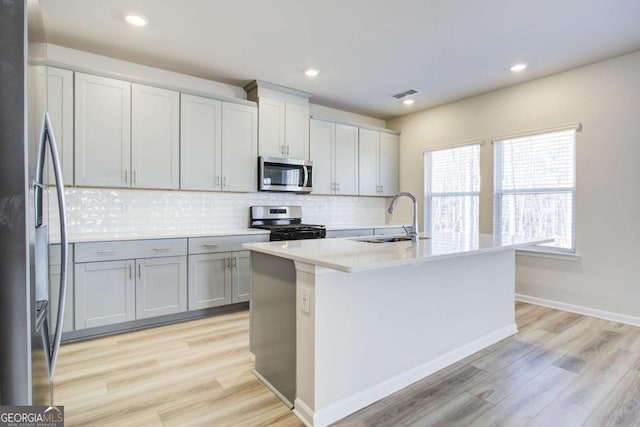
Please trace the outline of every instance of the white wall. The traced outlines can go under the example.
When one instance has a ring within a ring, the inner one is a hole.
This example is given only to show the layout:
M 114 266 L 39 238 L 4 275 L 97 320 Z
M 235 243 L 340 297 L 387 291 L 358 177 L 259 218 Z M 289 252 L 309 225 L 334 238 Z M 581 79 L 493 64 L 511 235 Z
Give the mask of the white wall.
M 483 138 L 487 141 L 481 152 L 480 228 L 485 234 L 492 231 L 492 192 L 493 148 L 490 142 L 492 137 L 580 122 L 584 129 L 577 136 L 576 244 L 580 259 L 575 261 L 519 256 L 517 260 L 517 292 L 531 297 L 545 299 L 558 306 L 565 304 L 579 306 L 564 308 L 640 323 L 640 77 L 640 51 L 432 109 L 386 121 L 388 127 L 402 132 L 400 155 L 400 182 L 402 190 L 418 193 L 423 198 L 423 152 L 426 148 Z M 601 310 L 610 313 L 597 313 L 590 309 Z

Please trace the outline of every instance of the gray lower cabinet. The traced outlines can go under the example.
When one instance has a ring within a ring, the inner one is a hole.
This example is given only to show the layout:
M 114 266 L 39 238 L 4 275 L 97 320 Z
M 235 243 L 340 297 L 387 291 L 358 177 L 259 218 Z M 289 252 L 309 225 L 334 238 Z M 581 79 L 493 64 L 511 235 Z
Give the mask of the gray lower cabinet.
M 156 258 L 136 260 L 136 319 L 140 319 L 183 312 L 187 310 L 187 257 L 183 256 L 173 257 Z
M 249 242 L 266 242 L 269 238 L 268 234 L 251 234 L 247 235 L 189 238 L 189 310 L 194 310 L 228 304 L 249 301 L 251 297 L 251 262 L 250 251 L 242 250 L 242 243 Z
M 189 297 L 188 310 L 194 310 L 218 306 L 232 303 L 230 272 L 229 268 L 230 264 L 229 258 L 227 253 L 209 253 L 209 254 L 189 255 Z
M 135 264 L 134 260 L 119 260 L 115 261 L 80 263 L 75 265 L 75 323 L 76 329 L 82 329 L 107 325 L 134 320 L 136 316 L 135 307 L 135 278 L 133 271 Z
M 77 330 L 187 311 L 187 239 L 159 239 L 134 241 L 75 243 L 75 326 Z
M 240 302 L 249 301 L 251 294 L 251 264 L 249 251 L 238 251 L 234 252 L 227 252 L 189 255 L 189 310 L 193 310 Z

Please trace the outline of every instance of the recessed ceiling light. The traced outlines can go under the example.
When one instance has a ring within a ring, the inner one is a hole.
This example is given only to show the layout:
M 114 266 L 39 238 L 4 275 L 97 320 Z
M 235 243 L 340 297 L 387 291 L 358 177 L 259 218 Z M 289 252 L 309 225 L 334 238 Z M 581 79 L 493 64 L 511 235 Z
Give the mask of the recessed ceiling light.
M 519 63 L 514 65 L 509 69 L 513 72 L 519 72 L 524 70 L 527 68 L 527 64 L 521 63 Z
M 412 99 L 407 99 L 403 101 L 403 104 L 406 105 L 410 105 L 414 104 L 415 101 Z
M 125 19 L 128 23 L 134 26 L 141 27 L 146 26 L 148 22 L 147 21 L 144 17 L 136 15 L 126 15 Z
M 308 69 L 304 72 L 306 76 L 310 77 L 314 77 L 318 76 L 319 72 L 318 70 L 314 69 Z

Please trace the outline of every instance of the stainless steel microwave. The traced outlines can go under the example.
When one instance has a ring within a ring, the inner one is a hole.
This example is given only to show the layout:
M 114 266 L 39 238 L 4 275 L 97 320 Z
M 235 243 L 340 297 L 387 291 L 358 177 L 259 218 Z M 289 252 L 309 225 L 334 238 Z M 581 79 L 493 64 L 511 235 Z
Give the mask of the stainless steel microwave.
M 259 157 L 259 166 L 258 168 L 259 178 L 258 188 L 261 191 L 308 193 L 312 191 L 312 178 L 313 162 L 306 160 L 266 157 Z

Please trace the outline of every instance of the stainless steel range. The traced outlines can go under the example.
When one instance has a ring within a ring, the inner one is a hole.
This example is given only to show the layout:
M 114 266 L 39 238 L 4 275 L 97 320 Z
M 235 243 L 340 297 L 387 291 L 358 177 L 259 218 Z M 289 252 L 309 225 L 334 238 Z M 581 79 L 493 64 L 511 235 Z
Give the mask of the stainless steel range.
M 252 206 L 250 209 L 251 227 L 256 228 L 267 229 L 271 231 L 270 236 L 270 241 L 313 239 L 324 238 L 326 235 L 326 229 L 324 225 L 311 225 L 302 223 L 302 210 L 301 206 Z

